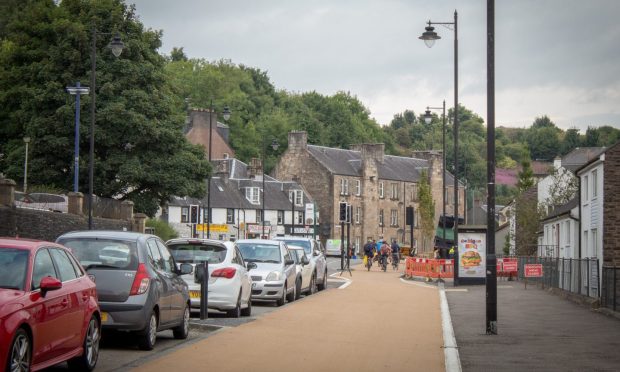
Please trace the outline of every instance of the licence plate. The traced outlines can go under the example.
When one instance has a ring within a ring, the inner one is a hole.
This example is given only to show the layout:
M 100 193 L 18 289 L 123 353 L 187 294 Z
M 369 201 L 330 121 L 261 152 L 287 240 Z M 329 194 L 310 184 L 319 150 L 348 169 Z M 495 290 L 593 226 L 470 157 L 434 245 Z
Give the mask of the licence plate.
M 103 323 L 107 322 L 108 318 L 108 314 L 106 312 L 102 312 L 101 315 L 101 319 L 102 323 Z
M 200 298 L 200 291 L 191 291 L 189 292 L 190 298 L 194 298 L 195 299 Z

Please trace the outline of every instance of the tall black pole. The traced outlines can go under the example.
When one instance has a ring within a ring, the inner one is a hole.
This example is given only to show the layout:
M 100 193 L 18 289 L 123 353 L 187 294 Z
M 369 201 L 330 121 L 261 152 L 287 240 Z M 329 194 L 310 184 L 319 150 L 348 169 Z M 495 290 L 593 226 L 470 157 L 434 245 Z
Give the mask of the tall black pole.
M 293 192 L 291 203 L 292 211 L 291 230 L 291 236 L 294 236 L 295 224 L 295 196 Z
M 344 264 L 345 246 L 344 242 L 345 236 L 345 222 L 343 221 L 341 221 L 341 265 L 340 269 L 343 270 L 344 270 Z
M 454 271 L 454 286 L 458 285 L 459 278 L 458 273 L 459 264 L 458 255 L 458 223 L 459 213 L 458 190 L 458 125 L 459 121 L 458 112 L 458 37 L 457 12 L 455 9 L 454 16 L 454 126 L 453 130 L 454 134 L 454 235 L 455 252 Z
M 214 111 L 213 102 L 212 98 L 210 102 L 209 123 L 209 143 L 208 158 L 209 164 L 211 168 L 207 181 L 208 182 L 207 187 L 208 198 L 207 199 L 207 238 L 210 239 L 210 232 L 211 210 L 211 183 L 213 168 L 211 163 L 212 155 L 212 118 Z M 204 233 L 204 226 L 203 228 L 203 235 Z
M 89 182 L 88 205 L 88 226 L 89 230 L 93 230 L 93 218 L 92 214 L 94 174 L 94 138 L 95 122 L 96 100 L 96 79 L 95 75 L 96 69 L 96 41 L 97 31 L 95 26 L 93 26 L 92 29 L 91 66 L 91 79 L 90 83 L 91 95 L 91 112 L 90 135 L 89 162 Z
M 443 239 L 444 244 L 446 244 L 446 234 L 445 230 L 446 226 L 445 227 L 446 215 L 446 168 L 446 143 L 445 128 L 446 124 L 445 99 L 443 101 L 443 112 L 442 135 L 442 141 L 443 145 L 442 154 L 442 202 L 443 208 L 442 217 Z
M 490 335 L 497 335 L 497 286 L 495 244 L 495 115 L 494 84 L 494 0 L 487 0 L 487 195 L 487 232 L 486 236 L 487 244 L 486 267 L 486 333 Z
M 262 162 L 261 166 L 262 174 L 262 189 L 263 191 L 261 201 L 262 201 L 261 214 L 262 230 L 262 234 L 261 238 L 264 238 L 265 234 L 265 197 L 266 193 L 265 186 L 265 159 L 266 153 L 265 146 L 266 148 L 265 141 L 265 136 L 263 133 L 262 150 Z M 294 196 L 293 194 L 293 198 L 294 200 Z

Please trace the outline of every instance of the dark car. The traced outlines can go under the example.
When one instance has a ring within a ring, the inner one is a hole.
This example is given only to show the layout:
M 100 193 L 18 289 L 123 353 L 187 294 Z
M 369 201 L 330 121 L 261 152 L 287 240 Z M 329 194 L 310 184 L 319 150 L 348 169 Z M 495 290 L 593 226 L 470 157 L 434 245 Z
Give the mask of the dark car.
M 98 359 L 100 334 L 100 315 L 95 284 L 87 275 L 69 250 L 55 243 L 24 239 L 0 238 L 0 370 L 13 371 L 39 370 L 67 360 L 72 369 L 83 371 L 90 371 L 94 369 Z
M 138 344 L 141 349 L 150 350 L 154 348 L 157 331 L 172 329 L 175 338 L 186 339 L 189 331 L 190 303 L 187 283 L 179 276 L 193 272 L 191 265 L 183 264 L 178 266 L 163 241 L 154 235 L 131 232 L 93 230 L 67 233 L 58 238 L 57 242 L 70 248 L 90 276 L 94 278 L 97 288 L 103 329 L 111 329 L 132 332 L 138 335 Z

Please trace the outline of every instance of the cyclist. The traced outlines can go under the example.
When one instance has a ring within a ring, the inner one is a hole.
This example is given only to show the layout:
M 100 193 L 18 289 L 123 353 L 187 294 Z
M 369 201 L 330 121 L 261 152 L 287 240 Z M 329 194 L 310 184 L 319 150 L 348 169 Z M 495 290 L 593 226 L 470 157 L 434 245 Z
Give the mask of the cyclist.
M 398 267 L 399 260 L 400 254 L 400 247 L 396 241 L 396 239 L 393 239 L 392 242 L 391 247 L 392 259 L 392 263 L 395 268 Z
M 391 252 L 391 249 L 387 242 L 383 241 L 383 243 L 381 246 L 380 253 L 381 257 L 380 261 L 381 265 L 384 270 L 384 272 L 387 265 L 387 259 Z
M 368 241 L 364 246 L 364 254 L 367 258 L 367 265 L 369 269 L 372 265 L 372 261 L 374 254 L 374 244 L 371 239 L 368 239 Z

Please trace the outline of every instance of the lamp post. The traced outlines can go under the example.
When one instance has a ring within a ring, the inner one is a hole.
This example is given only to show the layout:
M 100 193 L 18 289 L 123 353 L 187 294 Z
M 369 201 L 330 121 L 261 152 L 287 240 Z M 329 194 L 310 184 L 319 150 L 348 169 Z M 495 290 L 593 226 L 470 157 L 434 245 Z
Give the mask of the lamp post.
M 443 207 L 442 216 L 442 221 L 443 239 L 444 245 L 446 241 L 445 230 L 446 202 L 446 158 L 445 160 L 446 152 L 446 147 L 445 128 L 446 122 L 445 105 L 445 101 L 444 99 L 442 107 L 427 107 L 427 110 L 425 111 L 424 120 L 427 125 L 431 123 L 432 120 L 431 109 L 435 110 L 442 109 L 442 147 L 443 145 L 442 154 L 442 209 Z
M 458 214 L 458 177 L 457 173 L 458 169 L 458 125 L 459 121 L 458 114 L 458 15 L 455 9 L 453 22 L 434 22 L 428 21 L 428 25 L 425 29 L 426 31 L 418 38 L 424 41 L 426 45 L 430 48 L 434 45 L 435 41 L 441 38 L 434 30 L 433 24 L 438 25 L 443 25 L 448 28 L 452 24 L 454 33 L 454 124 L 453 128 L 454 138 L 454 209 L 454 232 L 455 254 L 454 260 L 455 265 L 454 282 L 455 287 L 459 284 L 458 275 Z
M 24 176 L 23 193 L 26 194 L 27 192 L 27 182 L 28 154 L 28 146 L 30 141 L 30 137 L 27 136 L 23 138 L 23 140 L 25 144 L 25 155 L 24 172 Z
M 210 224 L 212 219 L 211 214 L 211 171 L 208 176 L 207 185 L 207 194 L 208 192 L 207 201 L 207 238 L 210 238 Z M 208 161 L 211 166 L 212 154 L 212 122 L 213 114 L 215 111 L 213 103 L 213 98 L 210 102 L 209 121 L 209 138 Z M 228 106 L 225 106 L 222 113 L 225 121 L 226 121 L 230 118 L 231 112 Z M 204 239 L 204 226 L 202 232 Z
M 262 170 L 262 189 L 263 191 L 261 201 L 262 205 L 261 209 L 261 213 L 262 233 L 261 238 L 264 238 L 265 234 L 265 198 L 266 194 L 265 185 L 265 171 L 266 149 L 266 137 L 263 135 L 262 162 L 261 166 Z M 273 138 L 271 146 L 275 152 L 278 149 L 279 145 L 277 141 Z
M 91 46 L 91 77 L 90 81 L 91 91 L 91 112 L 90 135 L 89 158 L 89 182 L 88 205 L 88 225 L 90 231 L 93 227 L 92 214 L 93 192 L 94 168 L 94 141 L 95 123 L 96 101 L 96 49 L 98 32 L 95 26 L 93 26 L 91 32 L 92 45 Z M 119 34 L 116 34 L 108 45 L 114 56 L 118 58 L 124 49 L 124 45 Z M 103 35 L 109 35 L 109 33 L 100 33 Z
M 76 95 L 75 129 L 74 152 L 74 189 L 73 191 L 77 193 L 79 188 L 79 146 L 80 110 L 80 95 L 89 93 L 89 88 L 81 86 L 79 80 L 75 86 L 66 88 L 67 92 L 72 95 Z

